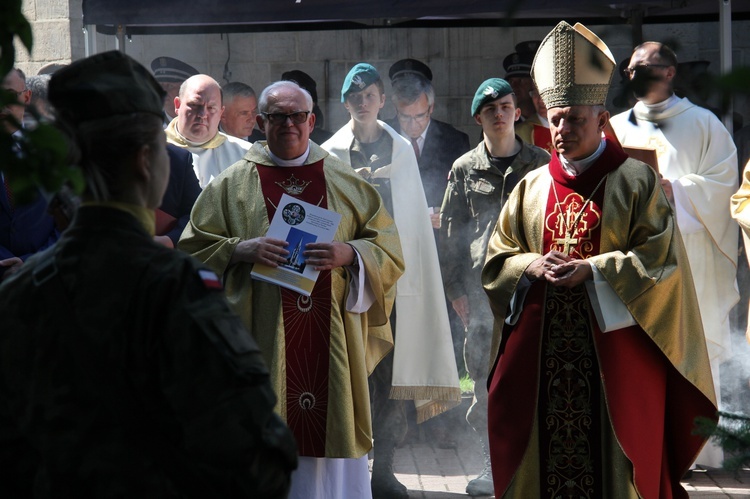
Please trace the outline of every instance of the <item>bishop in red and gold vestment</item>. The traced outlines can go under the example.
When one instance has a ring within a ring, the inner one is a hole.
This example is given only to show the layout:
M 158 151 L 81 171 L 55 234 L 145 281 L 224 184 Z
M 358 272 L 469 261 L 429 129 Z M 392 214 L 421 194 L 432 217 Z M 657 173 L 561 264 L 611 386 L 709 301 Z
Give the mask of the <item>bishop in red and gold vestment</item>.
M 554 151 L 550 164 L 528 174 L 516 187 L 502 211 L 489 246 L 482 279 L 496 318 L 492 350 L 493 367 L 489 379 L 489 435 L 496 497 L 657 498 L 688 497 L 679 482 L 706 440 L 691 433 L 696 416 L 715 418 L 716 408 L 711 373 L 691 274 L 672 208 L 660 187 L 658 174 L 645 164 L 627 157 L 619 146 L 601 138 L 610 113 L 603 107 L 615 63 L 605 44 L 581 24 L 572 27 L 563 21 L 543 40 L 531 72 L 548 108 Z

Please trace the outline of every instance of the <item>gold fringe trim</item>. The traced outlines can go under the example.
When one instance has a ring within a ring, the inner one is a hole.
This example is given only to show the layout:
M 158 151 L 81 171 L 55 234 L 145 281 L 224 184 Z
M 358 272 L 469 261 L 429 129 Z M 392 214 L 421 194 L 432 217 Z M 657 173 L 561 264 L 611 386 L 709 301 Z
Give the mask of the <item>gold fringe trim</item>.
M 429 419 L 445 412 L 461 404 L 460 401 L 451 401 L 447 402 L 443 401 L 430 401 L 429 403 L 422 405 L 416 407 L 416 420 L 417 424 L 423 423 Z
M 416 418 L 418 425 L 461 404 L 461 395 L 459 387 L 447 387 L 435 386 L 431 387 L 423 386 L 400 386 L 398 387 L 392 387 L 390 393 L 390 398 L 400 400 L 411 400 L 415 401 L 416 411 Z
M 460 403 L 461 399 L 461 395 L 459 387 L 447 386 L 391 386 L 389 398 L 400 400 L 411 400 L 426 401 L 430 400 L 437 401 L 456 401 Z

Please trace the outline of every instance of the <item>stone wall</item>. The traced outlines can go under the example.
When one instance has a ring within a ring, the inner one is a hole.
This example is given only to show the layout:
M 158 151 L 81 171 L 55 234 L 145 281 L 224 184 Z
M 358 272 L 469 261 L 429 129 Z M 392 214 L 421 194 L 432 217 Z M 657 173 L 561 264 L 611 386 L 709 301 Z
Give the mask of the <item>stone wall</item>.
M 505 75 L 501 62 L 519 41 L 544 38 L 551 27 L 486 28 L 390 28 L 354 30 L 232 34 L 178 35 L 148 35 L 134 36 L 124 43 L 124 51 L 148 66 L 156 56 L 167 55 L 178 58 L 211 75 L 220 82 L 243 81 L 259 91 L 287 70 L 300 68 L 317 80 L 320 105 L 326 117 L 326 128 L 334 130 L 345 124 L 348 116 L 340 100 L 340 86 L 349 68 L 357 62 L 366 61 L 376 66 L 385 77 L 391 64 L 400 58 L 411 57 L 425 61 L 433 70 L 437 101 L 434 117 L 452 123 L 474 137 L 480 132 L 469 114 L 471 98 L 478 85 L 486 78 Z M 69 62 L 84 55 L 84 36 L 81 23 L 81 0 L 24 0 L 24 10 L 34 27 L 35 46 L 30 58 L 22 49 L 19 53 L 19 66 L 31 74 L 48 62 Z M 673 45 L 681 61 L 710 60 L 709 71 L 719 72 L 719 28 L 716 22 L 660 25 L 643 25 L 643 38 L 667 41 Z M 607 43 L 618 61 L 630 56 L 632 44 L 630 27 L 623 25 L 590 25 L 591 29 Z M 750 21 L 734 21 L 733 26 L 733 65 L 750 65 Z M 116 48 L 114 37 L 96 34 L 98 52 Z M 750 125 L 750 102 L 745 98 L 735 100 L 735 108 Z M 388 99 L 381 116 L 390 117 L 395 113 Z M 609 94 L 612 111 L 619 111 L 611 103 L 617 87 Z M 620 79 L 617 74 L 614 79 L 616 87 Z M 227 62 L 230 75 L 224 73 Z
M 20 43 L 16 42 L 16 51 L 17 65 L 28 74 L 36 74 L 39 69 L 50 63 L 69 63 L 73 60 L 84 56 L 84 39 L 82 31 L 82 19 L 81 8 L 82 0 L 23 0 L 22 8 L 25 16 L 32 26 L 33 34 L 33 46 L 30 54 Z

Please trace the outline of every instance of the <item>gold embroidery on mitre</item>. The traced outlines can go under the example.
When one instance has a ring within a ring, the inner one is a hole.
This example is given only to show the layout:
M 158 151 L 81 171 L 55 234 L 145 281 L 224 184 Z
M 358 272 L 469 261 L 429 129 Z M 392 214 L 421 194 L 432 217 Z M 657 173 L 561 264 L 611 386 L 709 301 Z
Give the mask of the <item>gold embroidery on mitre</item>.
M 532 66 L 531 73 L 540 95 L 547 108 L 580 105 L 604 105 L 616 65 L 610 50 L 602 40 L 580 23 L 571 26 L 562 20 L 545 38 L 536 53 Z
M 289 195 L 298 195 L 302 193 L 305 189 L 312 181 L 305 181 L 298 179 L 292 174 L 288 179 L 283 182 L 274 182 L 279 186 Z

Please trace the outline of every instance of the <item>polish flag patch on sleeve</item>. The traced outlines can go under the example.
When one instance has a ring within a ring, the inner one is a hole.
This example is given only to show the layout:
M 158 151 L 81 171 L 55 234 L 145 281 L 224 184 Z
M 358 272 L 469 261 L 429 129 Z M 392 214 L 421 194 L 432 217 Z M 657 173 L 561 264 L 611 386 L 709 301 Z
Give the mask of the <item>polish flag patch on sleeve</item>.
M 204 284 L 207 289 L 211 289 L 222 290 L 223 288 L 221 282 L 216 274 L 212 271 L 204 269 L 199 270 L 199 274 Z

